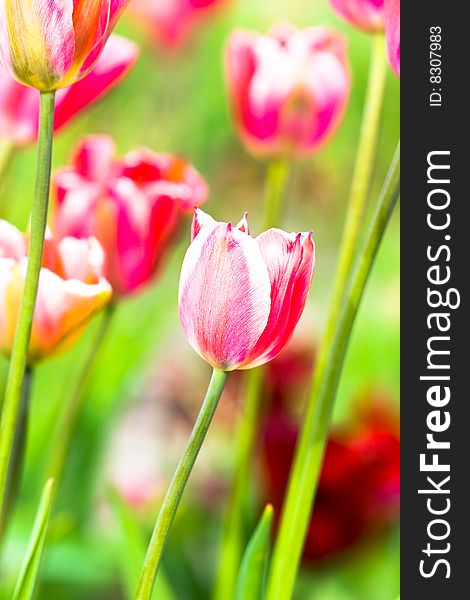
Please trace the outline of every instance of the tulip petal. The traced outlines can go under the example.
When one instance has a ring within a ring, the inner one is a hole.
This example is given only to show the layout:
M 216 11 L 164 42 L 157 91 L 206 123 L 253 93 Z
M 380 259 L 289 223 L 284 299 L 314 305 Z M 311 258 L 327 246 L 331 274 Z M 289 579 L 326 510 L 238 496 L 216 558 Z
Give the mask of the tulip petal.
M 199 233 L 203 227 L 216 225 L 216 221 L 208 214 L 202 210 L 197 207 L 194 211 L 194 215 L 191 228 L 191 240 L 192 242 Z
M 56 98 L 56 105 L 54 126 L 57 131 L 86 106 L 92 103 L 119 83 L 128 73 L 137 59 L 139 51 L 137 45 L 125 38 L 117 35 L 112 35 L 95 65 L 88 75 L 70 87 L 58 91 Z
M 97 284 L 91 285 L 76 279 L 65 280 L 47 269 L 42 269 L 41 272 L 32 330 L 29 354 L 29 362 L 34 363 L 57 352 L 62 351 L 71 345 L 82 332 L 84 328 L 94 314 L 100 311 L 110 299 L 112 291 L 107 281 L 103 279 Z M 25 274 L 26 258 L 20 267 Z
M 224 223 L 219 223 L 213 226 L 207 226 L 202 229 L 189 247 L 182 266 L 179 296 L 179 313 L 183 329 L 191 345 L 210 365 L 223 370 L 233 370 L 246 360 L 267 324 L 271 302 L 269 276 L 258 243 L 250 236 Z
M 72 16 L 73 10 L 73 0 L 4 0 L 0 5 L 0 50 L 2 60 L 16 78 L 32 86 L 44 91 L 52 90 L 72 65 L 75 51 L 75 35 Z
M 310 233 L 300 234 L 288 234 L 279 229 L 270 229 L 256 238 L 267 266 L 270 278 L 271 290 L 271 309 L 267 325 L 261 336 L 246 362 L 241 368 L 249 368 L 263 364 L 276 356 L 290 339 L 304 309 L 307 297 L 312 283 L 314 268 L 314 246 Z
M 26 254 L 27 250 L 27 246 L 24 235 L 15 227 L 6 221 L 4 220 L 0 220 L 0 257 L 5 258 L 10 258 L 18 260 Z

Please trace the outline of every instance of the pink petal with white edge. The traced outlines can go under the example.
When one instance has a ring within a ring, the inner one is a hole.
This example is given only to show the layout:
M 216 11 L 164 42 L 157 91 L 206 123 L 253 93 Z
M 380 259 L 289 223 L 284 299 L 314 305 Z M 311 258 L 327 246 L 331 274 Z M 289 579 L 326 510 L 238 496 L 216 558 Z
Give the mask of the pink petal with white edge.
M 186 336 L 193 348 L 213 367 L 228 371 L 236 369 L 246 360 L 267 324 L 271 303 L 270 299 L 271 289 L 268 272 L 258 243 L 250 236 L 225 223 L 218 223 L 212 226 L 208 225 L 201 230 L 188 249 L 182 267 L 179 294 L 179 311 L 181 323 Z
M 213 226 L 217 223 L 211 216 L 197 207 L 194 211 L 194 215 L 191 227 L 191 240 L 192 242 L 199 233 L 203 227 L 209 226 Z
M 289 234 L 279 229 L 270 229 L 256 238 L 269 273 L 271 286 L 271 309 L 267 325 L 256 346 L 250 354 L 245 365 L 239 368 L 249 368 L 263 364 L 274 358 L 284 347 L 291 337 L 305 307 L 308 294 L 312 284 L 315 260 L 314 244 L 310 233 Z

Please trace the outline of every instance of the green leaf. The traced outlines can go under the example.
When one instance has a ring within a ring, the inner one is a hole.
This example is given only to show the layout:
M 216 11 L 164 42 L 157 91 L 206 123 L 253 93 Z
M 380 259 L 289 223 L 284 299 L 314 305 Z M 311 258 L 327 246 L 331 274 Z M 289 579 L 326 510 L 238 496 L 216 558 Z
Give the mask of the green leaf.
M 52 491 L 54 482 L 53 479 L 49 479 L 45 485 L 40 502 L 26 553 L 21 569 L 13 596 L 12 600 L 30 600 L 34 592 L 41 559 L 43 551 L 50 514 L 53 497 Z
M 141 526 L 133 512 L 115 489 L 109 488 L 109 495 L 120 530 L 120 536 L 121 542 L 118 551 L 118 557 L 120 564 L 120 572 L 122 573 L 123 581 L 129 600 L 133 600 L 135 595 L 146 553 L 147 545 L 146 538 Z M 159 600 L 175 600 L 174 595 L 161 570 L 160 570 L 156 582 L 153 596 Z
M 264 598 L 266 579 L 267 575 L 270 551 L 270 540 L 273 516 L 273 507 L 268 504 L 265 509 L 253 535 L 247 546 L 240 568 L 235 593 L 234 600 L 261 600 Z

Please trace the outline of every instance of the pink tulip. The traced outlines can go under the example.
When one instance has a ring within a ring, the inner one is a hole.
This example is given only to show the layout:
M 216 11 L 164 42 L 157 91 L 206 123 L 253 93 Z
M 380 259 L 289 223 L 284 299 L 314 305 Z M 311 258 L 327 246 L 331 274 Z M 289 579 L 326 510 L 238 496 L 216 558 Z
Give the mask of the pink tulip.
M 222 0 L 132 0 L 130 7 L 130 12 L 146 29 L 154 41 L 168 47 L 173 47 L 181 43 L 187 36 L 199 19 L 220 4 Z
M 98 59 L 110 35 L 129 0 L 64 0 L 60 2 L 48 0 L 0 0 L 0 60 L 15 79 L 27 85 L 42 91 L 51 91 L 70 86 L 82 78 L 91 70 Z
M 400 78 L 400 0 L 385 0 L 385 31 L 387 46 L 389 61 L 395 74 Z
M 181 273 L 179 295 L 179 313 L 182 326 L 189 343 L 202 358 L 215 368 L 222 370 L 248 369 L 268 362 L 282 350 L 291 337 L 303 311 L 312 282 L 314 269 L 314 246 L 310 233 L 289 234 L 279 229 L 270 229 L 254 239 L 249 233 L 246 217 L 235 228 L 226 223 L 217 222 L 200 210 L 196 210 L 193 226 L 193 239 L 184 259 Z
M 105 273 L 112 286 L 116 297 L 124 296 L 134 292 L 150 281 L 158 267 L 184 216 L 205 200 L 207 196 L 207 187 L 201 176 L 191 165 L 172 155 L 154 153 L 148 149 L 135 150 L 116 160 L 114 142 L 106 136 L 90 136 L 81 142 L 74 154 L 71 167 L 57 171 L 53 177 L 53 195 L 55 202 L 54 229 L 59 236 L 74 236 L 80 238 L 94 236 L 101 242 L 105 252 Z
M 278 26 L 265 36 L 243 31 L 233 33 L 228 43 L 226 67 L 230 98 L 238 131 L 249 150 L 259 155 L 274 156 L 294 154 L 305 155 L 315 150 L 326 141 L 339 125 L 349 96 L 350 82 L 344 39 L 333 31 L 323 27 L 298 30 L 289 26 Z
M 35 363 L 59 351 L 67 348 L 78 338 L 93 315 L 103 308 L 111 297 L 111 287 L 102 275 L 104 255 L 100 246 L 95 239 L 82 240 L 66 238 L 58 242 L 47 235 L 35 309 L 28 358 L 29 365 Z M 26 273 L 28 248 L 28 237 L 6 222 L 0 220 L 0 351 L 7 355 L 11 352 Z
M 330 0 L 333 8 L 339 15 L 349 23 L 354 26 L 369 32 L 380 31 L 384 29 L 384 19 L 383 10 L 384 0 Z
M 55 119 L 54 126 L 56 131 L 60 129 L 88 105 L 92 103 L 111 89 L 126 76 L 134 64 L 138 56 L 138 47 L 132 42 L 120 36 L 112 35 L 96 64 L 87 76 L 70 87 L 59 90 L 56 96 Z M 34 142 L 37 136 L 39 113 L 39 99 L 35 90 L 20 84 L 9 75 L 7 71 L 0 66 L 0 140 L 5 140 L 13 146 L 22 145 Z

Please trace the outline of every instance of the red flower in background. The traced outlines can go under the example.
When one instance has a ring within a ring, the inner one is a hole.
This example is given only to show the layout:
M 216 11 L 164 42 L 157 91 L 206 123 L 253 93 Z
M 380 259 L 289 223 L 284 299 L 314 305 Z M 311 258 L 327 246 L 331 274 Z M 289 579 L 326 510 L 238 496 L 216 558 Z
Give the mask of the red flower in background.
M 153 41 L 168 47 L 174 47 L 183 42 L 202 17 L 206 16 L 226 0 L 133 0 L 129 11 L 144 27 Z
M 81 141 L 73 156 L 71 166 L 57 171 L 53 177 L 53 195 L 54 205 L 53 228 L 59 237 L 72 236 L 79 238 L 94 236 L 100 241 L 105 253 L 105 274 L 113 289 L 114 297 L 122 297 L 137 291 L 151 280 L 162 260 L 183 218 L 206 199 L 208 191 L 206 183 L 200 175 L 190 164 L 175 156 L 166 154 L 157 154 L 146 148 L 137 149 L 120 158 L 115 158 L 115 148 L 113 140 L 106 136 L 91 136 Z
M 313 561 L 329 557 L 352 546 L 364 537 L 382 528 L 392 521 L 397 514 L 399 502 L 400 448 L 397 421 L 386 396 L 372 393 L 362 399 L 355 423 L 346 429 L 336 430 L 331 433 L 327 446 L 313 513 L 305 542 L 304 560 Z M 274 399 L 264 419 L 262 431 L 262 454 L 265 491 L 265 500 L 273 504 L 279 516 L 281 510 L 299 429 L 298 420 L 289 413 L 289 406 L 295 397 L 288 394 L 307 376 L 308 352 L 298 352 L 300 370 L 296 366 L 296 355 L 287 350 L 269 365 L 268 380 L 271 385 L 271 395 Z M 290 372 L 294 377 L 288 378 Z
M 138 48 L 134 43 L 118 35 L 112 35 L 109 40 L 96 64 L 88 75 L 70 87 L 59 90 L 56 95 L 55 119 L 54 126 L 57 132 L 81 111 L 106 93 L 121 81 L 129 72 L 138 57 Z M 0 64 L 0 140 L 4 140 L 13 146 L 17 146 L 32 143 L 36 140 L 39 120 L 39 98 L 36 90 L 25 86 L 14 80 Z

